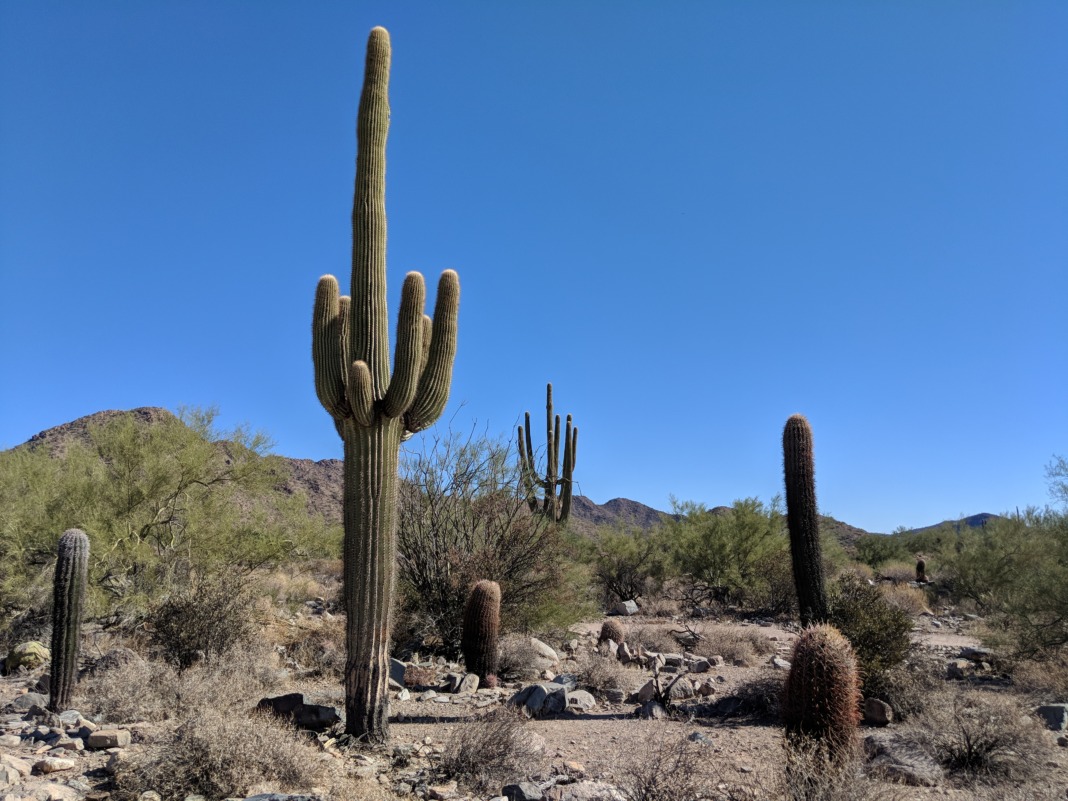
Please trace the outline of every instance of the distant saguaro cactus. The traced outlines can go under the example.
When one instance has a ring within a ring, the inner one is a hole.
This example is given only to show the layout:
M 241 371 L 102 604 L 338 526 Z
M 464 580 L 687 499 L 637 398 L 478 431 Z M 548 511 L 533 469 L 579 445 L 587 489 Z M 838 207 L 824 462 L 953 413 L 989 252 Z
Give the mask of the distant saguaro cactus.
M 926 562 L 921 556 L 917 561 L 915 571 L 915 579 L 917 583 L 927 583 L 926 568 Z
M 546 419 L 547 442 L 546 451 L 546 472 L 543 479 L 538 475 L 532 443 L 530 411 L 525 413 L 525 425 L 518 426 L 518 447 L 524 492 L 531 510 L 542 514 L 561 524 L 566 523 L 570 514 L 573 490 L 573 472 L 576 460 L 578 430 L 573 424 L 571 415 L 567 415 L 563 444 L 563 457 L 562 472 L 560 464 L 561 424 L 560 415 L 553 415 L 552 384 L 547 383 Z M 539 500 L 538 493 L 540 488 L 542 496 Z
M 795 645 L 790 668 L 784 686 L 782 698 L 782 715 L 788 737 L 794 739 L 807 738 L 819 742 L 831 757 L 845 756 L 853 746 L 860 717 L 860 694 L 857 664 L 849 641 L 833 626 L 822 624 L 805 628 Z
M 604 621 L 601 628 L 598 642 L 602 643 L 608 640 L 612 640 L 618 644 L 623 644 L 625 637 L 625 633 L 620 622 L 613 619 L 609 619 Z
M 57 564 L 55 568 L 52 621 L 50 690 L 49 709 L 55 712 L 62 712 L 69 706 L 77 672 L 82 614 L 88 573 L 89 539 L 83 531 L 73 528 L 65 531 L 59 539 Z
M 802 626 L 825 622 L 829 614 L 824 582 L 819 532 L 819 522 L 815 488 L 813 444 L 812 431 L 806 418 L 798 414 L 790 417 L 784 427 L 783 438 L 784 470 L 788 524 L 793 570 Z
M 501 590 L 497 581 L 481 580 L 474 585 L 470 593 L 465 607 L 461 645 L 467 670 L 478 675 L 481 683 L 485 686 L 491 686 L 495 683 L 498 670 L 499 652 L 499 630 Z
M 426 286 L 420 273 L 408 273 L 403 284 L 397 328 L 398 343 L 391 376 L 386 284 L 385 153 L 389 121 L 388 85 L 391 56 L 390 38 L 385 28 L 375 27 L 369 36 L 364 79 L 357 120 L 357 158 L 352 224 L 353 231 L 351 296 L 339 296 L 338 282 L 331 274 L 320 277 L 315 300 L 312 335 L 316 393 L 344 442 L 343 522 L 344 526 L 344 600 L 347 613 L 345 687 L 346 733 L 371 743 L 388 740 L 388 702 L 390 611 L 395 581 L 396 521 L 399 446 L 404 437 L 429 427 L 441 415 L 448 398 L 456 348 L 459 284 L 456 272 L 447 269 L 440 278 L 433 321 L 423 313 Z

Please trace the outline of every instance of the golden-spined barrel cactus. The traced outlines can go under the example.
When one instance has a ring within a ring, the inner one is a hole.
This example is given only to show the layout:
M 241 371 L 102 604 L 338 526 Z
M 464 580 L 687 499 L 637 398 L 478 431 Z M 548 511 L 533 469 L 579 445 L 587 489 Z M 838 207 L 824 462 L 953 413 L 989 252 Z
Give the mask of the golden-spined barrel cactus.
M 846 756 L 854 746 L 860 715 L 860 687 L 856 660 L 849 642 L 837 629 L 826 623 L 805 628 L 795 645 L 790 669 L 784 686 L 781 707 L 788 739 L 797 742 L 811 741 L 824 747 L 831 757 Z
M 599 636 L 598 642 L 602 643 L 608 640 L 612 640 L 618 644 L 622 644 L 625 639 L 625 633 L 622 624 L 618 621 L 614 619 L 607 619 L 602 625 Z
M 496 685 L 498 667 L 501 588 L 496 581 L 480 580 L 473 587 L 465 605 L 461 645 L 467 670 L 478 675 L 481 684 L 485 686 Z
M 403 438 L 428 427 L 441 415 L 448 397 L 456 348 L 459 289 L 457 273 L 447 269 L 439 281 L 433 320 L 424 314 L 425 286 L 420 273 L 408 273 L 403 284 L 397 330 L 397 347 L 391 374 L 386 287 L 385 147 L 389 123 L 388 87 L 391 53 L 389 33 L 379 26 L 370 33 L 357 124 L 357 159 L 352 224 L 353 231 L 351 296 L 340 296 L 337 280 L 329 274 L 320 279 L 316 293 L 312 333 L 316 391 L 344 443 L 343 523 L 344 527 L 344 600 L 347 613 L 345 687 L 346 732 L 362 740 L 381 743 L 388 738 L 388 702 L 390 611 L 394 579 L 398 451 Z

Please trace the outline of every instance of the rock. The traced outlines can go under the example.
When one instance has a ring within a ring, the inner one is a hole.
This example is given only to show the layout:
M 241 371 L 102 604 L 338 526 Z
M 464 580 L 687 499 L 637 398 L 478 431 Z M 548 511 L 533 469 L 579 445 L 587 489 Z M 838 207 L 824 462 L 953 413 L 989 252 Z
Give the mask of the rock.
M 48 663 L 51 658 L 50 650 L 42 643 L 38 641 L 29 641 L 14 646 L 10 651 L 4 661 L 5 673 L 9 675 L 21 667 L 27 670 L 33 670 Z
M 400 689 L 404 688 L 404 674 L 407 667 L 405 663 L 395 658 L 391 658 L 390 663 L 390 675 L 389 680 L 390 686 L 396 689 Z
M 929 756 L 915 746 L 911 746 L 896 736 L 885 736 L 869 735 L 863 743 L 868 757 L 868 771 L 887 779 L 915 786 L 936 786 L 943 780 L 943 769 Z
M 33 766 L 30 761 L 9 755 L 5 754 L 0 754 L 0 764 L 14 769 L 20 776 L 25 777 L 31 775 Z
M 1068 736 L 1061 735 L 1057 739 L 1057 745 L 1061 747 L 1068 747 Z
M 427 690 L 416 696 L 416 701 L 424 702 L 429 701 L 433 699 L 438 695 L 436 691 L 432 690 Z
M 1042 718 L 1047 728 L 1053 731 L 1063 731 L 1068 730 L 1068 704 L 1064 703 L 1041 705 L 1035 709 L 1035 714 Z
M 75 760 L 55 757 L 46 757 L 34 763 L 33 768 L 33 772 L 39 774 L 48 774 L 75 768 L 78 764 Z
M 650 679 L 636 692 L 636 699 L 638 703 L 646 703 L 656 697 L 657 691 L 657 686 L 655 680 Z
M 95 751 L 99 751 L 108 748 L 124 748 L 130 744 L 130 732 L 125 729 L 101 729 L 90 734 L 86 745 Z
M 0 736 L 0 747 L 16 748 L 20 746 L 22 741 L 18 735 L 10 734 Z
M 703 745 L 711 745 L 713 742 L 712 738 L 703 733 L 698 731 L 695 731 L 687 736 L 687 740 Z
M 473 693 L 477 691 L 479 687 L 479 678 L 477 674 L 469 673 L 462 678 L 456 691 L 458 693 Z
M 45 796 L 45 801 L 80 801 L 83 796 L 76 788 L 56 783 L 52 783 L 47 786 L 47 793 Z
M 963 659 L 967 659 L 973 662 L 990 662 L 994 660 L 995 656 L 991 650 L 983 648 L 967 647 L 962 647 L 958 657 Z
M 616 688 L 609 688 L 601 691 L 601 694 L 607 703 L 618 704 L 623 703 L 626 697 L 626 694 L 624 690 Z
M 263 793 L 247 797 L 242 801 L 323 801 L 322 796 L 315 794 L 297 794 L 275 793 Z
M 453 780 L 444 784 L 434 785 L 427 788 L 427 797 L 436 801 L 443 801 L 454 798 L 458 795 L 457 782 Z
M 714 681 L 711 679 L 705 679 L 696 686 L 695 690 L 697 695 L 701 697 L 708 697 L 714 695 L 716 691 Z
M 696 658 L 690 664 L 690 672 L 699 674 L 707 672 L 711 669 L 712 665 L 710 661 L 704 658 Z
M 47 705 L 49 700 L 47 696 L 39 693 L 28 692 L 16 697 L 10 704 L 15 710 L 28 711 L 31 707 L 38 706 L 44 709 Z
M 968 660 L 964 659 L 955 659 L 947 662 L 946 671 L 947 669 L 947 678 L 952 679 L 961 679 L 965 678 L 972 667 L 972 663 Z
M 863 713 L 865 722 L 877 726 L 888 726 L 893 719 L 893 711 L 889 704 L 879 699 L 873 698 L 867 698 L 864 700 Z
M 10 766 L 0 764 L 0 788 L 3 788 L 19 784 L 21 780 L 21 776 L 17 770 Z
M 578 689 L 578 676 L 571 674 L 558 674 L 553 678 L 551 683 L 563 686 L 568 692 L 573 691 Z
M 668 697 L 672 700 L 686 700 L 695 696 L 695 691 L 690 679 L 683 677 L 671 683 L 668 689 Z
M 631 616 L 637 614 L 639 610 L 635 600 L 627 600 L 619 603 L 608 613 L 611 615 Z
M 636 655 L 631 650 L 627 643 L 625 641 L 619 645 L 617 653 L 620 662 L 624 664 L 628 664 L 631 662 L 636 660 Z
M 538 683 L 522 690 L 511 701 L 517 704 L 521 703 L 527 713 L 531 715 L 556 714 L 563 711 L 567 706 L 566 690 L 563 686 L 550 683 Z M 525 699 L 521 702 L 515 699 L 525 693 Z
M 770 661 L 770 665 L 777 669 L 784 670 L 788 670 L 792 667 L 789 661 L 778 656 L 773 656 Z
M 406 701 L 410 699 L 411 695 L 410 691 L 406 688 L 402 688 L 397 695 L 397 701 Z
M 264 698 L 259 701 L 256 708 L 268 711 L 279 717 L 290 721 L 299 729 L 321 732 L 340 722 L 341 718 L 337 710 L 331 706 L 305 703 L 302 693 L 291 693 L 281 696 Z
M 93 675 L 112 670 L 131 664 L 139 664 L 144 662 L 143 658 L 133 650 L 125 647 L 116 647 L 108 651 L 93 663 L 88 672 Z
M 575 691 L 566 693 L 566 708 L 570 710 L 582 712 L 590 711 L 596 707 L 596 701 L 590 692 L 579 690 Z
M 560 655 L 550 646 L 537 638 L 531 637 L 530 642 L 533 648 L 537 651 L 539 658 L 551 661 L 554 666 L 560 662 Z
M 502 788 L 502 795 L 510 801 L 541 801 L 544 797 L 540 788 L 535 783 L 523 781 L 516 784 L 508 785 Z

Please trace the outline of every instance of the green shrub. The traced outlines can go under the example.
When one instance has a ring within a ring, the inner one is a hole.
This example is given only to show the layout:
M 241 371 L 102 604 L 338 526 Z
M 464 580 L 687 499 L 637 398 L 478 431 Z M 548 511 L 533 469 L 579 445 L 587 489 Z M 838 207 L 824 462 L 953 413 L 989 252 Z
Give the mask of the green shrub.
M 869 679 L 890 669 L 904 660 L 910 649 L 911 618 L 903 611 L 887 602 L 878 588 L 870 585 L 851 574 L 842 574 L 830 590 L 830 621 L 850 642 L 859 664 L 862 680 L 866 686 Z
M 667 541 L 661 529 L 644 529 L 634 526 L 600 526 L 585 546 L 585 559 L 591 565 L 592 579 L 600 591 L 602 604 L 609 606 L 619 601 L 630 600 L 659 593 L 668 572 Z

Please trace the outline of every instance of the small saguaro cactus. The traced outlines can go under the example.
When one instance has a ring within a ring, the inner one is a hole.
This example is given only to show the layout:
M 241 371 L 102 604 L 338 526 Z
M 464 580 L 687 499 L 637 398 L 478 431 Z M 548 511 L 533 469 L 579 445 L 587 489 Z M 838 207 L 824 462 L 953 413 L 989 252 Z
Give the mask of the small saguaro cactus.
M 825 746 L 830 757 L 846 756 L 853 746 L 860 717 L 860 687 L 856 660 L 849 642 L 837 629 L 827 623 L 806 628 L 795 644 L 791 664 L 782 692 L 782 714 L 788 738 L 798 741 L 807 738 Z
M 496 581 L 480 580 L 472 588 L 465 607 L 461 645 L 467 670 L 478 675 L 480 682 L 483 686 L 492 686 L 496 684 L 499 656 L 499 632 L 501 589 Z
M 54 580 L 52 623 L 50 690 L 49 709 L 55 712 L 63 712 L 69 707 L 77 672 L 81 624 L 88 570 L 89 541 L 87 535 L 79 529 L 73 528 L 64 532 L 59 540 L 57 561 Z
M 561 524 L 565 524 L 569 518 L 572 500 L 573 476 L 577 452 L 578 428 L 573 426 L 572 415 L 567 415 L 563 440 L 562 469 L 560 464 L 561 424 L 560 415 L 553 415 L 552 384 L 547 383 L 546 419 L 547 442 L 546 451 L 546 472 L 543 479 L 538 475 L 532 443 L 530 411 L 525 413 L 525 425 L 518 426 L 518 447 L 523 487 L 531 511 L 540 513 Z M 538 497 L 540 487 L 542 498 Z
M 358 111 L 356 176 L 352 220 L 353 231 L 351 296 L 339 296 L 338 282 L 331 274 L 320 278 L 315 299 L 312 340 L 316 393 L 344 442 L 343 524 L 344 528 L 343 578 L 347 655 L 345 671 L 346 733 L 367 742 L 384 742 L 388 737 L 388 703 L 390 610 L 395 582 L 396 516 L 399 447 L 403 438 L 428 427 L 441 415 L 448 398 L 456 348 L 459 287 L 457 273 L 447 269 L 440 278 L 433 321 L 423 313 L 425 289 L 422 275 L 408 272 L 402 288 L 394 368 L 391 375 L 386 288 L 385 148 L 389 124 L 388 84 L 392 48 L 387 30 L 376 26 L 368 39 L 364 82 Z
M 625 633 L 622 625 L 617 620 L 609 619 L 602 624 L 598 641 L 600 644 L 610 639 L 618 644 L 622 644 L 625 639 Z
M 915 579 L 917 583 L 923 584 L 927 583 L 926 566 L 926 562 L 922 557 L 918 557 L 915 570 Z
M 829 616 L 823 573 L 814 473 L 813 439 L 811 427 L 805 417 L 799 414 L 789 417 L 783 432 L 784 470 L 788 524 L 793 570 L 802 626 L 825 622 Z

